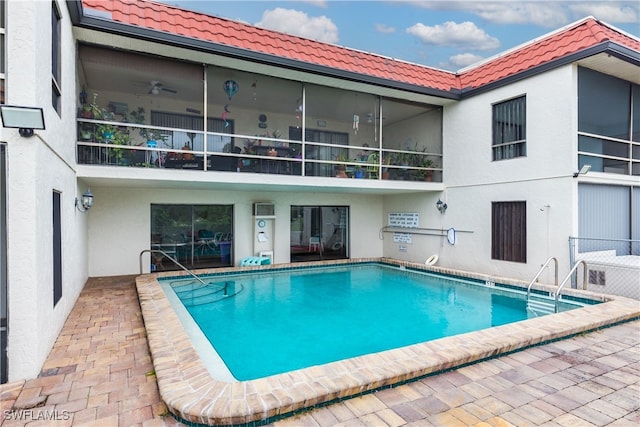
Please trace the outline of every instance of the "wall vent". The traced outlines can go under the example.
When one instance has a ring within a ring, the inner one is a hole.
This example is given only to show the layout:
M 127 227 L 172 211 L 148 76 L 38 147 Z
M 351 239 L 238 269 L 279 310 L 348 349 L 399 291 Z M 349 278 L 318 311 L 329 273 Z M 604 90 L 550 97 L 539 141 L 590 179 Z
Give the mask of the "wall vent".
M 589 270 L 588 275 L 588 280 L 589 284 L 601 286 L 605 286 L 606 282 L 605 271 L 597 270 Z
M 270 202 L 257 202 L 253 204 L 253 213 L 254 217 L 269 218 L 275 218 L 275 207 L 274 203 Z

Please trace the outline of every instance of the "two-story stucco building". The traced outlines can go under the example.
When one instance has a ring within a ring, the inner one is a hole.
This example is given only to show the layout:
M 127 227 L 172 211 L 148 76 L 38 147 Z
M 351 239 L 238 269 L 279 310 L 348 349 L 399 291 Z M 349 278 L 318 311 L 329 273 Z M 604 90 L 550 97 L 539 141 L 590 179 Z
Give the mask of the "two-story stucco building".
M 147 1 L 87 0 L 62 2 L 2 2 L 2 104 L 43 108 L 45 128 L 26 138 L 12 128 L 0 128 L 0 273 L 2 297 L 2 381 L 36 376 L 87 278 L 138 273 L 141 259 L 144 272 L 174 267 L 165 257 L 140 252 L 159 247 L 190 268 L 238 265 L 242 258 L 262 254 L 279 263 L 325 259 L 386 257 L 421 263 L 436 254 L 440 266 L 526 280 L 532 279 L 546 258 L 556 257 L 564 274 L 571 268 L 570 236 L 624 240 L 627 250 L 619 255 L 639 256 L 640 212 L 640 40 L 590 17 L 464 70 L 453 73 L 284 34 Z M 77 202 L 89 187 L 95 200 L 88 211 Z M 592 166 L 588 174 L 577 174 L 584 165 Z

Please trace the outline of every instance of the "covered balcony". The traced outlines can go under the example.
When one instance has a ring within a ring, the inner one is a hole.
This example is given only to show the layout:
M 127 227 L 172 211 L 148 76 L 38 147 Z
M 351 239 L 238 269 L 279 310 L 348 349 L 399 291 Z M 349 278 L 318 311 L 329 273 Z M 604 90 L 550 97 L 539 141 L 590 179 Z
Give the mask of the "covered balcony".
M 347 178 L 388 181 L 442 182 L 442 106 L 294 80 L 282 77 L 181 61 L 81 44 L 78 50 L 81 92 L 79 98 L 77 125 L 77 163 L 85 165 L 138 168 L 191 171 L 203 173 L 229 172 L 307 177 Z

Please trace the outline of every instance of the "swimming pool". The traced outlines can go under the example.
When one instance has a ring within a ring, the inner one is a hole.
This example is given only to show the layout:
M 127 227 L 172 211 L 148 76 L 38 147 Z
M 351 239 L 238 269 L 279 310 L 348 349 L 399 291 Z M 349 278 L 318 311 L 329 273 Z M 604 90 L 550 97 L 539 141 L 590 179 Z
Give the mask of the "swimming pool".
M 378 263 L 284 270 L 265 273 L 240 273 L 204 278 L 208 286 L 189 278 L 160 281 L 166 292 L 175 294 L 236 380 L 245 381 L 441 338 L 527 319 L 539 315 L 527 309 L 526 296 L 523 292 L 472 280 L 440 275 Z M 562 302 L 562 310 L 577 308 L 584 304 Z M 199 335 L 192 335 L 192 339 L 199 340 Z
M 600 302 L 577 309 L 443 338 L 247 381 L 240 381 L 213 376 L 208 369 L 215 355 L 199 353 L 194 342 L 186 332 L 191 326 L 183 323 L 160 284 L 159 279 L 175 275 L 175 271 L 136 276 L 136 286 L 160 395 L 168 410 L 180 419 L 193 423 L 212 425 L 259 425 L 294 414 L 298 411 L 414 380 L 478 361 L 614 324 L 640 318 L 640 307 L 637 300 L 567 289 L 565 294 Z M 419 270 L 433 271 L 483 282 L 488 281 L 521 288 L 527 286 L 522 281 L 406 262 L 385 258 L 273 265 L 269 266 L 202 270 L 198 274 L 217 273 L 230 274 L 240 271 L 278 271 L 284 268 L 298 268 L 302 265 L 310 267 L 320 264 L 356 264 L 360 262 L 382 262 Z M 549 293 L 553 288 L 543 284 L 535 284 L 534 289 Z

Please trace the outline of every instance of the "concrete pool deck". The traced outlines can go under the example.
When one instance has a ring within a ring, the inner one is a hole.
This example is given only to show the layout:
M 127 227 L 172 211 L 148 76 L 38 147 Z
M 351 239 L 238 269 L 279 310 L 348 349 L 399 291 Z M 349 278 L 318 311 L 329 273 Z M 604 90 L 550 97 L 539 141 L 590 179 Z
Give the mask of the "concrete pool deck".
M 344 399 L 384 388 L 525 348 L 640 317 L 640 305 L 638 301 L 620 297 L 605 297 L 590 293 L 567 289 L 565 293 L 605 301 L 599 304 L 538 318 L 363 356 L 249 381 L 229 382 L 213 378 L 195 350 L 189 337 L 157 280 L 157 275 L 147 275 L 136 278 L 138 292 L 161 397 L 171 413 L 189 422 L 216 425 L 246 424 L 264 420 L 273 420 Z M 388 263 L 517 286 L 527 285 L 509 279 L 484 276 L 388 260 L 383 260 Z M 297 264 L 245 268 L 245 271 L 277 269 L 301 266 Z M 234 269 L 216 269 L 208 272 L 221 273 Z M 551 290 L 543 285 L 536 285 L 536 289 Z M 165 277 L 177 273 L 160 273 Z M 354 263 L 358 261 L 346 260 L 342 263 Z M 332 261 L 325 264 L 335 264 L 339 262 Z M 360 260 L 364 262 L 381 260 Z
M 469 365 L 403 385 L 339 402 L 276 421 L 273 426 L 324 426 L 347 425 L 359 426 L 444 425 L 512 426 L 543 425 L 550 427 L 581 425 L 629 426 L 640 424 L 640 321 L 636 320 Z M 51 426 L 182 426 L 169 413 L 159 394 L 133 276 L 90 279 L 79 297 L 38 377 L 0 385 L 0 423 L 4 426 L 44 425 Z

